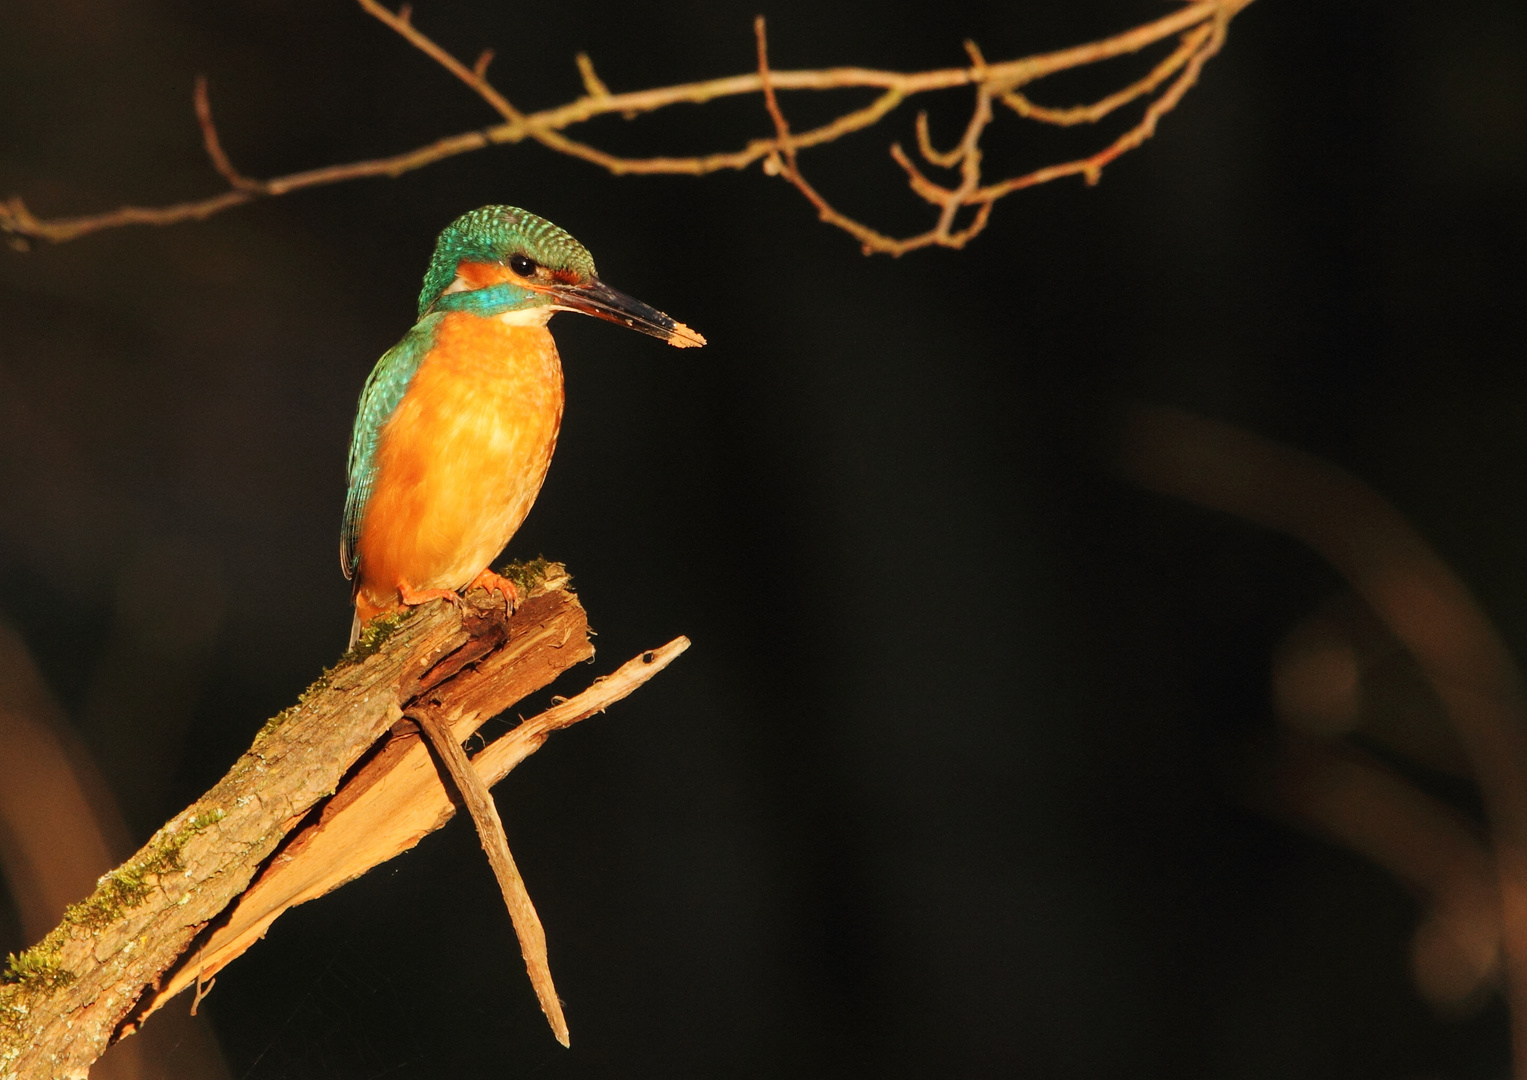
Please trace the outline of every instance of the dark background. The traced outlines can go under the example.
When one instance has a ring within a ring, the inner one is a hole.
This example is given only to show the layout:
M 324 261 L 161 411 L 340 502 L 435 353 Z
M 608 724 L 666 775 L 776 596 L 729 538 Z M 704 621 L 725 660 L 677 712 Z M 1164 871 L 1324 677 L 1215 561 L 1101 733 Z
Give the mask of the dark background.
M 509 553 L 565 560 L 599 634 L 595 674 L 682 632 L 696 644 L 673 668 L 615 710 L 557 738 L 499 790 L 511 840 L 546 926 L 575 1041 L 566 1052 L 545 1031 L 477 839 L 461 820 L 384 869 L 289 916 L 222 976 L 206 1004 L 233 1076 L 1497 1077 L 1505 1074 L 1505 1013 L 1497 1000 L 1449 1017 L 1422 1004 L 1405 969 L 1417 902 L 1379 868 L 1253 810 L 1242 766 L 1271 728 L 1269 660 L 1283 635 L 1342 588 L 1335 573 L 1292 540 L 1132 486 L 1109 467 L 1107 445 L 1130 402 L 1170 404 L 1236 424 L 1342 463 L 1391 498 L 1475 590 L 1519 655 L 1526 653 L 1527 334 L 1527 9 L 1515 0 L 1447 4 L 1257 0 L 1159 135 L 1088 188 L 1074 179 L 1008 198 L 970 249 L 866 259 L 783 183 L 759 174 L 620 179 L 531 145 L 470 154 L 400 179 L 323 188 L 170 229 L 130 228 L 0 258 L 0 615 L 18 627 L 122 805 L 135 843 L 202 791 L 343 646 L 350 615 L 335 553 L 353 404 L 372 362 L 406 330 L 435 232 L 456 214 L 492 201 L 522 205 L 566 227 L 593 251 L 605 279 L 702 330 L 710 347 L 681 353 L 592 320 L 558 317 L 569 408 L 549 483 Z M 257 177 L 392 152 L 493 120 L 481 102 L 349 3 L 11 0 L 0 6 L 0 188 L 47 216 L 200 196 L 221 186 L 203 157 L 189 102 L 193 76 L 207 72 L 226 148 Z M 576 97 L 575 51 L 586 49 L 613 90 L 749 71 L 753 4 L 524 5 L 425 0 L 415 22 L 465 58 L 492 45 L 496 83 L 524 109 Z M 766 5 L 775 66 L 954 67 L 969 36 L 994 60 L 1072 44 L 1161 15 L 1160 4 L 789 3 Z M 912 134 L 908 107 L 876 130 L 802 159 L 810 177 L 849 212 L 903 234 L 926 226 L 884 148 Z M 580 130 L 602 146 L 638 152 L 725 149 L 769 130 L 757 98 Z M 1007 116 L 988 135 L 992 176 L 1099 145 L 1107 133 L 1055 136 Z M 1041 101 L 1069 105 L 1134 77 L 1128 65 L 1035 88 Z M 952 144 L 969 102 L 958 95 L 931 105 L 937 141 Z M 23 945 L 14 913 L 0 900 L 0 950 Z M 828 106 L 792 94 L 785 105 L 805 121 Z

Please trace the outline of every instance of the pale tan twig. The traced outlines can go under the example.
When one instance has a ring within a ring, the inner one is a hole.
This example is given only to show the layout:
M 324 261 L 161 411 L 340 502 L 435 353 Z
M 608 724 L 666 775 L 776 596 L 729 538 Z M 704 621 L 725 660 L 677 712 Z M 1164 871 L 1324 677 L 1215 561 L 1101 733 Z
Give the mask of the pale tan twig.
M 801 71 L 774 71 L 764 58 L 754 73 L 621 94 L 610 94 L 585 55 L 577 59 L 585 93 L 567 104 L 534 113 L 523 113 L 486 79 L 490 49 L 468 67 L 412 25 L 410 7 L 392 13 L 377 0 L 357 0 L 361 7 L 472 89 L 504 121 L 492 127 L 460 133 L 396 155 L 324 167 L 264 180 L 242 176 L 229 162 L 212 127 L 204 87 L 199 84 L 196 101 L 209 158 L 233 189 L 210 197 L 162 207 L 124 206 L 101 214 L 39 219 L 17 196 L 0 203 L 0 229 L 15 248 L 31 240 L 66 241 L 104 229 L 136 224 L 161 225 L 207 217 L 260 196 L 280 196 L 311 187 L 371 177 L 394 177 L 456 155 L 531 139 L 554 151 L 588 161 L 616 175 L 645 174 L 703 175 L 760 163 L 801 190 L 824 221 L 853 235 L 866 251 L 897 255 L 926 246 L 960 247 L 984 228 L 996 200 L 1021 189 L 1075 174 L 1094 184 L 1107 164 L 1144 142 L 1197 78 L 1203 64 L 1221 48 L 1229 21 L 1252 0 L 1196 0 L 1165 16 L 1118 35 L 1060 51 L 990 65 L 970 42 L 971 66 L 909 73 L 849 67 Z M 917 194 L 939 208 L 938 222 L 926 232 L 908 238 L 892 238 L 839 212 L 801 176 L 798 165 L 777 169 L 800 151 L 831 142 L 875 124 L 911 96 L 964 86 L 977 90 L 976 106 L 960 147 L 944 155 L 933 149 L 925 118 L 918 121 L 918 146 L 930 163 L 961 170 L 961 183 L 950 190 L 921 177 L 896 145 L 891 151 Z M 752 138 L 741 149 L 689 156 L 626 157 L 609 153 L 563 134 L 566 129 L 606 114 L 634 118 L 680 103 L 702 104 L 722 97 L 762 93 L 775 126 L 774 138 Z M 1171 78 L 1168 89 L 1150 103 L 1140 121 L 1098 153 L 984 186 L 980 181 L 980 136 L 990 125 L 990 101 L 999 100 L 1030 120 L 1064 126 L 1097 120 L 1156 91 Z M 1058 72 L 1135 53 L 1177 35 L 1179 46 L 1145 77 L 1091 105 L 1055 110 L 1031 103 L 1018 89 Z M 879 89 L 876 100 L 815 129 L 797 133 L 781 125 L 778 91 L 823 91 L 855 88 Z M 964 230 L 953 227 L 960 209 L 969 205 L 976 213 Z
M 193 97 L 194 108 L 201 129 L 205 150 L 214 167 L 229 183 L 232 188 L 254 194 L 265 194 L 265 185 L 240 173 L 233 165 L 222 147 L 212 115 L 206 76 L 198 75 L 195 82 Z
M 597 99 L 610 97 L 609 90 L 596 74 L 591 58 L 585 52 L 579 52 L 575 58 L 586 93 L 589 97 Z
M 764 166 L 766 173 L 782 176 L 798 189 L 818 211 L 819 218 L 848 232 L 860 240 L 865 251 L 875 250 L 886 244 L 895 244 L 894 240 L 845 216 L 832 207 L 800 173 L 797 161 L 797 142 L 779 105 L 768 60 L 766 25 L 763 16 L 757 16 L 754 24 L 759 78 L 767 110 L 775 128 L 776 136 Z
M 487 746 L 472 759 L 473 767 L 488 785 L 496 784 L 545 743 L 552 733 L 587 719 L 626 697 L 688 649 L 691 643 L 687 637 L 680 636 L 661 647 L 647 651 L 628 661 L 608 676 L 599 678 L 585 691 L 555 704 L 536 716 L 523 722 Z
M 1058 126 L 1068 126 L 1099 121 L 1117 109 L 1153 91 L 1202 49 L 1213 31 L 1211 25 L 1203 25 L 1183 34 L 1179 47 L 1147 75 L 1130 86 L 1089 105 L 1058 109 L 1036 105 L 1016 90 L 1009 90 L 1001 94 L 1001 100 L 1021 116 Z
M 486 64 L 480 59 L 477 67 L 469 68 L 411 24 L 411 7 L 405 5 L 396 14 L 375 0 L 357 0 L 362 9 L 392 29 L 417 49 L 449 72 L 478 94 L 506 120 L 512 123 L 524 123 L 525 116 L 485 79 Z
M 550 972 L 545 932 L 509 848 L 503 826 L 490 790 L 476 771 L 447 724 L 428 708 L 419 708 L 405 715 L 417 722 L 452 778 L 476 826 L 480 841 L 497 880 L 517 934 L 532 985 L 555 1036 L 564 1047 L 569 1046 L 570 1035 Z
M 936 229 L 941 242 L 955 247 L 962 246 L 951 233 L 956 214 L 980 184 L 981 177 L 980 166 L 981 159 L 980 138 L 992 118 L 991 103 L 991 90 L 984 79 L 977 87 L 975 106 L 959 149 L 961 161 L 961 182 L 944 204 Z M 974 43 L 967 41 L 967 46 L 974 52 Z M 976 231 L 986 223 L 982 218 Z M 966 230 L 967 236 L 974 235 L 974 231 Z
M 195 983 L 193 998 L 190 1007 L 189 1014 L 194 1017 L 198 1014 L 200 1004 L 215 987 L 217 979 L 215 975 L 204 981 L 198 976 Z
M 946 152 L 937 151 L 932 145 L 928 124 L 928 116 L 925 110 L 916 115 L 915 130 L 920 152 L 926 161 L 943 168 L 952 169 L 960 163 L 960 153 L 959 148 Z
M 1196 81 L 1204 63 L 1219 51 L 1225 39 L 1228 19 L 1216 19 L 1204 44 L 1186 63 L 1181 73 L 1162 96 L 1151 103 L 1141 121 L 1118 138 L 1105 149 L 1089 157 L 1040 169 L 983 189 L 978 193 L 993 201 L 1018 190 L 1071 175 L 1082 175 L 1089 185 L 1097 183 L 1105 166 L 1129 150 L 1136 148 L 1153 135 L 1159 119 L 1176 106 L 1186 92 Z

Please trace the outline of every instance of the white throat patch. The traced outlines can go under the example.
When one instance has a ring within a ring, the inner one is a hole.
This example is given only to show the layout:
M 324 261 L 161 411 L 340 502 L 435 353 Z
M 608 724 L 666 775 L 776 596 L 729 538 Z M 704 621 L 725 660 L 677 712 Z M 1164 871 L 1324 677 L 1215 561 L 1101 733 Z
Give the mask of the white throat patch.
M 516 326 L 545 326 L 554 312 L 554 308 L 547 306 L 539 306 L 534 308 L 505 312 L 494 317 L 505 325 Z

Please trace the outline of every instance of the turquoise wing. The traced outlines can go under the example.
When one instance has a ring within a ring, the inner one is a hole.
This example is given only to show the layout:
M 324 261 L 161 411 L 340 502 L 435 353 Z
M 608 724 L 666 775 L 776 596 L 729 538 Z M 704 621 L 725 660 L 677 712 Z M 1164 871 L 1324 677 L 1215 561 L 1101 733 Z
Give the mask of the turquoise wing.
M 400 342 L 382 356 L 367 379 L 359 403 L 348 459 L 348 487 L 340 543 L 341 566 L 346 578 L 353 578 L 358 567 L 359 557 L 356 545 L 375 476 L 377 450 L 381 429 L 403 398 L 414 375 L 433 346 L 442 314 L 432 314 L 417 322 Z

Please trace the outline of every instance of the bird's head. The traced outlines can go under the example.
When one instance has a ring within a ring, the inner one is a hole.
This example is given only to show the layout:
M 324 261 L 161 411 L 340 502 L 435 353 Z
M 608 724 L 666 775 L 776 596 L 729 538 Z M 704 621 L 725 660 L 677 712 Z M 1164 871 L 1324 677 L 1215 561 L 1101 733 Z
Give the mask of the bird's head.
M 703 346 L 705 339 L 687 326 L 599 281 L 591 254 L 566 231 L 538 216 L 511 206 L 487 206 L 455 219 L 439 236 L 420 296 L 419 315 L 455 310 L 541 325 L 557 310 L 576 311 L 614 322 L 662 339 L 677 347 Z

